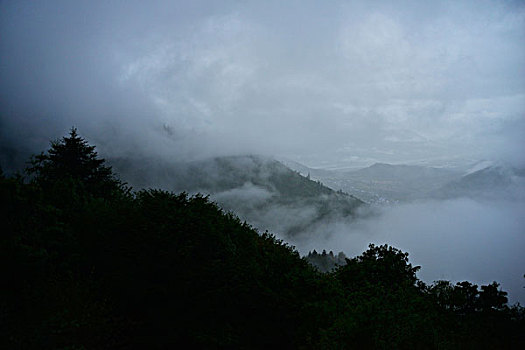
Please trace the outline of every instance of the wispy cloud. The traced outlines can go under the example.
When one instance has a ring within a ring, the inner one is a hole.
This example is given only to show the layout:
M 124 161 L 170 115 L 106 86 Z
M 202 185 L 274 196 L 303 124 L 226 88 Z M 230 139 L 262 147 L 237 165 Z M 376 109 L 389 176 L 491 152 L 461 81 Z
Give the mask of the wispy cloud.
M 2 2 L 0 72 L 1 112 L 5 133 L 12 135 L 31 128 L 30 135 L 59 134 L 74 123 L 110 152 L 147 151 L 170 154 L 174 148 L 185 157 L 245 152 L 283 154 L 315 164 L 328 160 L 333 163 L 354 157 L 386 161 L 409 161 L 423 157 L 440 158 L 455 154 L 476 158 L 502 158 L 523 164 L 523 139 L 514 134 L 524 134 L 525 74 L 525 6 L 520 2 L 468 1 L 447 1 L 433 4 L 404 1 L 392 5 L 388 2 L 279 2 L 157 2 L 147 5 L 137 1 L 122 3 L 93 2 L 76 4 L 60 1 L 42 3 Z M 113 130 L 109 139 L 100 130 Z

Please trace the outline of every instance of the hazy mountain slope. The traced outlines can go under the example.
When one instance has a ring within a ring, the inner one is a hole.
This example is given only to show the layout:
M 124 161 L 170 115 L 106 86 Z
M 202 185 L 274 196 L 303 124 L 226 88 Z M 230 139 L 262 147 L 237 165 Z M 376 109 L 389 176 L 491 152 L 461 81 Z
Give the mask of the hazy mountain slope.
M 460 177 L 460 173 L 452 170 L 422 166 L 402 165 L 396 165 L 377 163 L 372 166 L 357 170 L 349 171 L 345 171 L 310 169 L 303 167 L 298 167 L 302 173 L 310 173 L 314 179 L 318 179 L 328 186 L 336 190 L 340 190 L 354 194 L 365 201 L 371 203 L 387 203 L 422 198 L 427 197 L 429 193 Z
M 330 220 L 355 215 L 356 209 L 364 203 L 360 200 L 343 192 L 337 192 L 290 169 L 279 162 L 269 158 L 257 156 L 233 156 L 183 163 L 169 163 L 150 160 L 144 161 L 125 159 L 116 159 L 111 162 L 117 172 L 122 174 L 122 179 L 137 188 L 154 186 L 178 192 L 185 191 L 191 193 L 199 192 L 210 195 L 211 199 L 219 203 L 223 208 L 233 211 L 242 218 L 261 230 L 269 230 L 285 235 L 294 235 L 311 230 L 314 226 Z
M 459 179 L 451 182 L 436 190 L 432 194 L 438 198 L 448 198 L 463 197 L 492 199 L 500 198 L 513 199 L 525 199 L 525 171 L 522 169 L 518 169 L 502 166 L 490 166 L 483 169 L 472 172 L 465 175 Z
M 341 172 L 340 170 L 336 170 L 319 168 L 312 168 L 298 162 L 282 157 L 278 157 L 277 160 L 285 166 L 306 176 L 309 174 L 315 178 L 329 177 L 336 173 Z
M 427 193 L 457 178 L 459 173 L 446 169 L 418 166 L 382 164 L 378 163 L 369 167 L 345 174 L 345 179 L 355 182 L 354 186 L 363 190 L 371 192 L 390 199 L 399 200 L 405 200 L 425 197 Z

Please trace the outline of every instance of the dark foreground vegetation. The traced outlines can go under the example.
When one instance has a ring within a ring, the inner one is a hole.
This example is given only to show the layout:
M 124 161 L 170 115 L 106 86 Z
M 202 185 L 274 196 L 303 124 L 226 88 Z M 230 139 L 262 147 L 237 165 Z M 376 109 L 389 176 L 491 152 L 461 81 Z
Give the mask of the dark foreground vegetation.
M 520 306 L 508 307 L 506 295 L 496 283 L 479 287 L 466 282 L 455 285 L 442 281 L 427 286 L 416 277 L 417 268 L 409 263 L 407 254 L 389 246 L 375 246 L 330 273 L 320 273 L 290 247 L 267 233 L 261 234 L 201 196 L 190 197 L 156 190 L 132 191 L 119 181 L 90 145 L 72 130 L 69 136 L 52 143 L 48 152 L 34 157 L 26 178 L 0 176 L 1 222 L 0 268 L 3 284 L 0 297 L 0 347 L 6 349 L 68 349 L 277 348 L 358 349 L 366 348 L 415 349 L 524 348 L 524 312 Z

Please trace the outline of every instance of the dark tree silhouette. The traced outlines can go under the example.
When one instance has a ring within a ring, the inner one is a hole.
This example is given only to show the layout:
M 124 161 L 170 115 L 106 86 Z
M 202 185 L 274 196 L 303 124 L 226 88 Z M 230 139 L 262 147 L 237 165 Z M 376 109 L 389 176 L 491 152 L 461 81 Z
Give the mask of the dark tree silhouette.
M 453 302 L 454 309 L 462 313 L 470 313 L 474 311 L 476 307 L 478 300 L 479 291 L 478 290 L 478 286 L 467 281 L 457 283 L 454 289 L 452 302 Z
M 386 286 L 393 287 L 403 285 L 415 285 L 417 281 L 416 273 L 420 268 L 419 266 L 413 267 L 408 261 L 408 254 L 397 249 L 386 245 L 376 246 L 370 243 L 369 249 L 360 256 L 347 260 L 347 265 L 337 271 L 338 276 L 344 284 L 352 288 L 355 282 L 365 280 L 371 280 L 378 284 L 382 284 Z
M 122 189 L 123 185 L 115 176 L 112 171 L 111 167 L 105 165 L 105 160 L 99 158 L 94 146 L 89 145 L 87 141 L 78 135 L 77 129 L 73 127 L 68 136 L 51 142 L 51 146 L 47 153 L 42 152 L 41 154 L 33 157 L 31 161 L 31 166 L 25 171 L 29 174 L 33 176 L 33 182 L 46 187 L 56 188 L 57 185 L 65 185 L 69 187 L 74 187 L 95 197 L 108 198 L 114 196 L 116 191 Z
M 495 281 L 488 285 L 481 286 L 481 291 L 479 295 L 479 301 L 481 309 L 485 311 L 492 310 L 498 310 L 504 308 L 508 301 L 507 296 L 507 292 L 501 291 L 503 290 L 498 290 L 499 284 Z

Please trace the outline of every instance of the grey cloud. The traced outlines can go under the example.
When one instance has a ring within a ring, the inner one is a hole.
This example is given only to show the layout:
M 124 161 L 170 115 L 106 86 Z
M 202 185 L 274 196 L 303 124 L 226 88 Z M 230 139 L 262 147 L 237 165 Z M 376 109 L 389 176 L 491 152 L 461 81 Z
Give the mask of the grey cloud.
M 470 157 L 519 159 L 520 145 L 505 140 L 513 137 L 511 131 L 501 125 L 512 123 L 523 133 L 525 82 L 523 78 L 525 6 L 514 2 L 446 2 L 430 5 L 401 2 L 393 6 L 386 2 L 293 2 L 285 6 L 276 2 L 158 2 L 146 5 L 140 2 L 93 2 L 76 4 L 52 0 L 46 4 L 3 2 L 0 78 L 1 113 L 10 134 L 30 134 L 38 138 L 58 136 L 69 126 L 76 125 L 109 153 L 143 152 L 170 154 L 176 149 L 180 157 L 190 158 L 246 152 L 278 154 L 310 158 L 312 164 L 319 164 L 335 154 L 349 158 L 354 148 L 369 149 L 358 157 L 386 161 L 385 152 L 398 161 L 421 159 L 418 150 L 434 158 L 460 153 Z M 110 140 L 101 132 L 102 128 L 114 130 Z M 414 134 L 423 137 L 416 148 L 413 143 Z
M 238 208 L 247 207 L 253 209 L 253 207 L 259 204 L 262 204 L 272 197 L 272 193 L 266 189 L 262 187 L 254 185 L 248 182 L 243 185 L 243 186 L 214 194 L 211 197 L 212 200 L 220 203 L 227 203 L 233 206 Z

